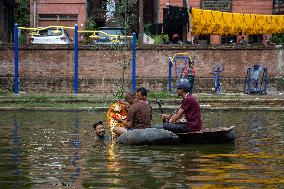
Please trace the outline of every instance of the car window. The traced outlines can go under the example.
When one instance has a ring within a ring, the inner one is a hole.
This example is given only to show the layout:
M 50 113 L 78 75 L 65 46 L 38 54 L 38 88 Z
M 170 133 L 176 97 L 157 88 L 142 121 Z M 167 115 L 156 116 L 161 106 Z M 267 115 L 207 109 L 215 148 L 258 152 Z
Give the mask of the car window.
M 109 36 L 103 33 L 99 33 L 101 32 L 97 33 L 98 36 L 103 37 L 107 37 Z M 105 32 L 107 33 L 108 32 L 104 31 Z M 100 31 L 101 31 L 101 30 L 100 29 Z M 111 35 L 112 34 L 110 34 L 110 35 Z M 108 34 L 109 34 L 109 33 L 108 33 Z
M 101 29 L 100 31 L 106 32 L 107 33 L 111 35 L 125 35 L 125 31 L 121 29 Z
M 60 32 L 56 32 L 54 31 L 58 29 L 50 28 L 49 29 L 41 30 L 39 30 L 40 37 L 41 36 L 58 36 L 62 35 L 62 29 L 59 29 Z

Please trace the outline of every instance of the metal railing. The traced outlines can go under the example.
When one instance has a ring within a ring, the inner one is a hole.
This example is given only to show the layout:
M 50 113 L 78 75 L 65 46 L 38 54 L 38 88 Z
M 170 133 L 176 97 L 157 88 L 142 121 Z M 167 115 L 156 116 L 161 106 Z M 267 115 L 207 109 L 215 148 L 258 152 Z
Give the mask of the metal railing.
M 92 33 L 91 38 L 99 39 L 100 37 L 101 36 L 96 35 L 100 33 L 105 35 L 111 39 L 114 43 L 119 41 L 120 39 L 131 38 L 132 38 L 132 92 L 135 92 L 136 88 L 136 33 L 133 33 L 133 36 L 129 36 L 111 35 L 107 33 L 102 31 L 90 30 L 78 30 L 78 26 L 76 23 L 74 27 L 58 26 L 51 26 L 34 28 L 30 27 L 19 27 L 17 23 L 14 26 L 14 86 L 14 94 L 18 96 L 19 90 L 19 85 L 18 64 L 18 59 L 19 51 L 18 53 L 19 45 L 18 39 L 19 33 L 19 29 L 24 30 L 30 30 L 33 32 L 29 34 L 32 35 L 39 35 L 39 31 L 44 30 L 51 28 L 56 28 L 55 32 L 58 28 L 69 29 L 74 30 L 74 93 L 77 97 L 79 87 L 78 82 L 79 74 L 78 69 L 79 65 L 78 56 L 79 47 L 78 34 L 81 33 Z

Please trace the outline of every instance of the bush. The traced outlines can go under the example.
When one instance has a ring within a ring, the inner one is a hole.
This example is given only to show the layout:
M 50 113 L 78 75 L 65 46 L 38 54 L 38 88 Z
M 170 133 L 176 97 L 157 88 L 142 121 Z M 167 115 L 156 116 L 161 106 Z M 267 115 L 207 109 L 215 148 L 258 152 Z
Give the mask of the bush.
M 85 29 L 88 30 L 95 30 L 96 28 L 96 24 L 95 20 L 91 19 L 88 19 L 86 22 Z
M 155 42 L 155 44 L 166 44 L 168 40 L 168 36 L 166 35 L 156 35 L 154 36 L 153 37 L 153 38 Z
M 23 44 L 27 43 L 27 36 L 23 35 L 20 35 L 18 38 L 18 42 L 19 44 Z
M 271 42 L 275 43 L 277 45 L 284 44 L 284 33 L 279 33 L 281 34 L 276 34 L 272 36 L 270 40 L 271 40 Z
M 88 19 L 86 22 L 85 26 L 85 30 L 92 30 L 90 31 L 96 30 L 96 24 L 95 20 L 91 19 Z M 90 44 L 92 41 L 92 39 L 88 37 L 94 33 L 83 33 L 84 39 L 85 39 L 83 43 L 86 44 Z

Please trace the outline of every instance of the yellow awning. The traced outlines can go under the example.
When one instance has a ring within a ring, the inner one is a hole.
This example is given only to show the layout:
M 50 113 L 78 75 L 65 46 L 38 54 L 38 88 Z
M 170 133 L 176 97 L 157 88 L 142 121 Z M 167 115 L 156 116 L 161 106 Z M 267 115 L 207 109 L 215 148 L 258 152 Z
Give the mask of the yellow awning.
M 191 17 L 192 29 L 192 35 L 212 35 L 210 34 L 218 35 L 237 35 L 241 32 L 245 34 L 254 35 L 262 34 L 266 34 L 283 33 L 284 31 L 284 15 L 265 15 L 251 14 L 231 13 L 215 11 L 198 9 L 192 9 Z

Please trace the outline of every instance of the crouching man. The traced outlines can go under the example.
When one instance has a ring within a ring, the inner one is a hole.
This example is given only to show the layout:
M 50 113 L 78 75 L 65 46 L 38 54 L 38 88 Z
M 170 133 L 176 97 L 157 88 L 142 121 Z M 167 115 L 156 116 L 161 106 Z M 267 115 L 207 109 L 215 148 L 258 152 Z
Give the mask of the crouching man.
M 117 119 L 117 121 L 122 123 L 126 126 L 124 127 L 115 127 L 113 130 L 114 133 L 118 135 L 120 135 L 126 132 L 128 131 L 126 130 L 136 129 L 140 129 L 147 128 L 151 127 L 151 109 L 145 101 L 141 100 L 135 99 L 133 104 L 129 107 L 127 116 L 125 120 Z M 135 98 L 134 95 L 133 98 Z

